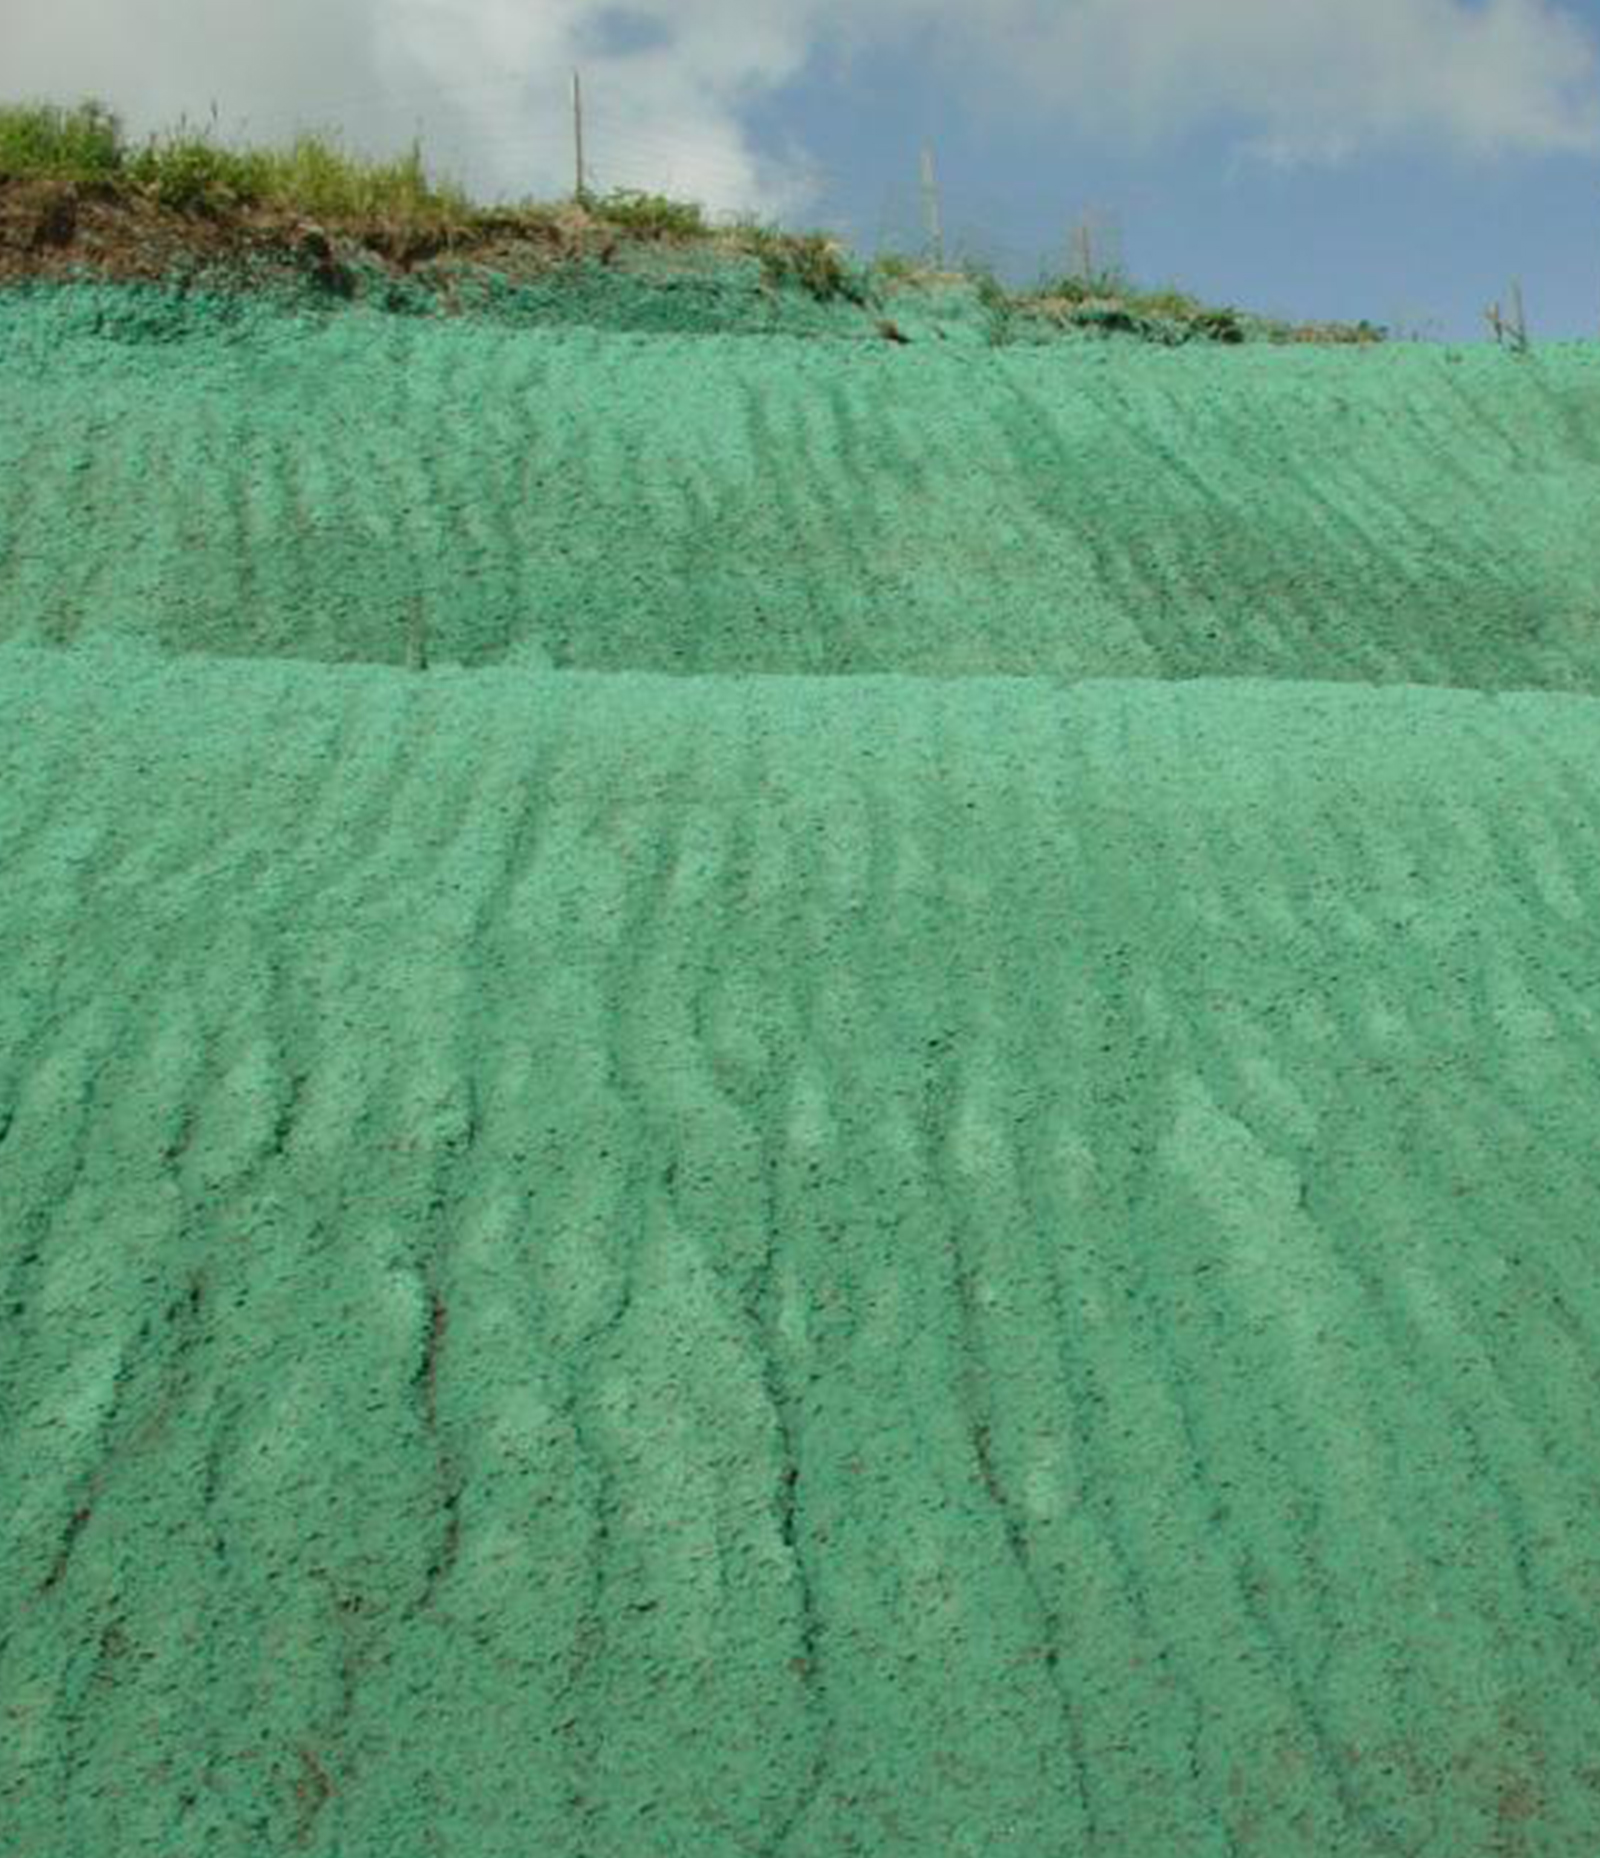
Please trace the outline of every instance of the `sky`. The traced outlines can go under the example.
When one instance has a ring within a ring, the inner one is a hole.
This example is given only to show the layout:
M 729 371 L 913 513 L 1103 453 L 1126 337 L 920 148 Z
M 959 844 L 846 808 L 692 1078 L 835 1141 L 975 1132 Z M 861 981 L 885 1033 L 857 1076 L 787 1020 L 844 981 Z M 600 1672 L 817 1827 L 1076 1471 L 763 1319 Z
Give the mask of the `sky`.
M 582 77 L 587 186 L 639 188 L 839 235 L 860 250 L 932 255 L 935 217 L 946 258 L 986 263 L 1015 285 L 1062 273 L 1087 244 L 1093 262 L 1120 262 L 1132 280 L 1295 320 L 1368 319 L 1416 340 L 1489 340 L 1485 309 L 1519 285 L 1534 341 L 1600 336 L 1600 0 L 740 0 L 19 0 L 0 0 L 0 101 L 104 99 L 138 136 L 188 120 L 233 141 L 276 140 L 299 129 L 337 130 L 350 148 L 384 155 L 420 139 L 428 163 L 485 199 L 550 198 L 574 187 L 571 74 Z

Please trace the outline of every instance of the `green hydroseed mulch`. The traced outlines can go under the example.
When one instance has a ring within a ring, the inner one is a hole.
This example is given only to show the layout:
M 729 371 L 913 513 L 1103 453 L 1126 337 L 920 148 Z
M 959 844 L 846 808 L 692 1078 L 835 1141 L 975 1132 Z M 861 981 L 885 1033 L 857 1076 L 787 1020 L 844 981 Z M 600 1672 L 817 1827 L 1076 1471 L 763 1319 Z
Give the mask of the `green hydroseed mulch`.
M 1600 1845 L 1595 1136 L 1600 1120 L 1600 724 L 1592 352 L 1011 349 L 514 327 L 85 291 L 0 297 L 0 1853 L 6 1858 L 432 1858 L 1267 1855 L 1566 1858 Z
M 212 653 L 403 663 L 417 612 L 436 661 L 666 672 L 1300 678 L 1585 690 L 1600 688 L 1600 347 L 1573 344 L 1517 358 L 1493 348 L 1161 348 L 1083 340 L 1042 348 L 645 334 L 352 312 L 294 314 L 254 299 L 105 288 L 0 295 L 0 634 L 66 642 L 104 631 Z

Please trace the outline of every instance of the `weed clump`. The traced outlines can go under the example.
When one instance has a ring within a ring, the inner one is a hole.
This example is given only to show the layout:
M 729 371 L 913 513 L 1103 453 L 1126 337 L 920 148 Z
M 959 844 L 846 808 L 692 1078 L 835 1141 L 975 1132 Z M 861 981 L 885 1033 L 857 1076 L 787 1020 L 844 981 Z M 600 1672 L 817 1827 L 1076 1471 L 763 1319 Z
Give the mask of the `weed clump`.
M 100 102 L 91 100 L 71 108 L 49 104 L 0 105 L 0 177 L 25 179 L 44 178 L 81 182 L 114 180 L 120 172 L 124 154 L 121 122 L 116 113 Z
M 794 284 L 822 303 L 840 299 L 862 305 L 871 299 L 870 279 L 860 267 L 854 266 L 844 245 L 825 232 L 790 233 L 770 225 L 749 221 L 738 223 L 728 235 L 733 247 L 759 259 L 764 279 L 772 289 Z
M 676 201 L 667 196 L 637 190 L 616 189 L 603 196 L 586 198 L 581 203 L 593 217 L 614 228 L 642 237 L 661 240 L 702 238 L 712 231 L 698 203 Z

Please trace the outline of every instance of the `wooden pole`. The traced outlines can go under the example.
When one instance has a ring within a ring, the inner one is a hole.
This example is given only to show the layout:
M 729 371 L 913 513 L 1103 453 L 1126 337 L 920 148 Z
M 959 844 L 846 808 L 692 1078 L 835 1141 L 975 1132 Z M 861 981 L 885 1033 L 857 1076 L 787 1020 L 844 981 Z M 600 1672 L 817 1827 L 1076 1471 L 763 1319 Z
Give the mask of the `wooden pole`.
M 586 196 L 581 84 L 579 72 L 574 69 L 571 80 L 571 93 L 573 118 L 575 177 L 574 200 L 581 204 Z
M 935 265 L 942 268 L 944 257 L 940 204 L 933 153 L 930 147 L 924 146 L 921 152 L 921 181 L 926 228 L 930 252 Z

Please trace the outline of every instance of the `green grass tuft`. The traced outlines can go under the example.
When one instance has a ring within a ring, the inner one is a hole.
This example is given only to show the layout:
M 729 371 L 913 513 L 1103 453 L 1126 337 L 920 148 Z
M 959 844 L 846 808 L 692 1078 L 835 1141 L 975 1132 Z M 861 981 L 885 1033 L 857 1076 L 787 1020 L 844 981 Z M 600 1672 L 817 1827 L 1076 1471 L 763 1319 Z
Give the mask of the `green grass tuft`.
M 121 120 L 105 105 L 91 100 L 70 108 L 48 104 L 0 105 L 0 176 L 22 178 L 42 177 L 76 181 L 115 179 L 124 157 Z
M 96 101 L 69 108 L 45 104 L 0 106 L 0 177 L 98 181 L 118 186 L 178 213 L 203 215 L 253 208 L 276 208 L 324 219 L 400 220 L 409 223 L 466 223 L 475 211 L 462 189 L 428 177 L 417 144 L 399 158 L 375 161 L 348 153 L 331 137 L 305 133 L 283 148 L 226 146 L 209 131 L 184 125 L 130 148 L 117 115 Z
M 428 177 L 418 142 L 401 156 L 384 162 L 349 155 L 332 139 L 308 133 L 297 138 L 286 151 L 268 153 L 264 204 L 292 207 L 316 217 L 334 219 L 396 219 L 412 222 L 466 223 L 475 211 L 465 192 L 452 182 Z
M 589 213 L 609 225 L 640 236 L 667 239 L 692 239 L 706 236 L 712 231 L 698 203 L 677 201 L 665 196 L 637 190 L 617 189 L 603 196 L 586 199 L 583 203 Z
M 266 159 L 257 155 L 221 148 L 204 136 L 179 130 L 152 141 L 123 161 L 123 176 L 133 188 L 166 209 L 185 214 L 202 215 L 260 205 L 265 188 Z
M 206 135 L 179 132 L 151 141 L 126 161 L 124 171 L 130 183 L 166 208 L 187 213 L 213 213 L 242 208 L 276 208 L 328 220 L 378 220 L 435 225 L 464 224 L 472 217 L 472 205 L 460 188 L 428 178 L 417 144 L 397 159 L 374 160 L 352 155 L 330 138 L 304 133 L 285 149 L 230 149 Z

